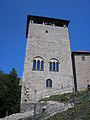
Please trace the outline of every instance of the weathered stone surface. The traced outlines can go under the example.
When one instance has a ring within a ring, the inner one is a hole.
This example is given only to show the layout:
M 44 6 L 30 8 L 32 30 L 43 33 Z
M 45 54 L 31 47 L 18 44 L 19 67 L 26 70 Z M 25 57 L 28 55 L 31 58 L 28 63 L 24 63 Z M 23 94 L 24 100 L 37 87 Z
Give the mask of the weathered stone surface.
M 1 120 L 17 120 L 30 117 L 32 114 L 33 116 L 33 111 L 28 111 L 24 113 L 19 113 L 13 114 L 9 116 L 7 116 L 4 118 L 0 119 Z
M 37 90 L 36 95 L 36 99 L 37 101 L 41 98 L 55 94 L 60 94 L 65 93 L 72 92 L 72 67 L 70 50 L 70 46 L 68 34 L 68 28 L 66 27 L 62 27 L 47 25 L 40 24 L 34 23 L 29 23 L 29 27 L 28 31 L 27 42 L 25 58 L 23 75 L 22 82 L 21 102 L 21 113 L 22 111 L 26 111 L 30 108 L 25 107 L 26 105 L 34 102 L 35 90 Z M 44 59 L 44 71 L 39 71 L 33 70 L 33 61 L 34 57 L 36 57 L 39 56 Z M 49 60 L 53 58 L 54 58 L 58 60 L 60 64 L 59 65 L 59 72 L 49 71 Z M 52 88 L 47 88 L 46 85 L 46 81 L 47 79 L 51 79 L 52 81 Z M 47 33 L 46 34 L 46 29 L 49 32 Z
M 83 54 L 79 54 L 74 56 L 75 60 L 75 64 L 76 74 L 76 79 L 77 87 L 77 91 L 85 90 L 88 89 L 88 85 L 90 85 L 90 55 L 88 55 L 84 53 Z M 83 56 L 84 58 L 85 59 L 82 58 Z

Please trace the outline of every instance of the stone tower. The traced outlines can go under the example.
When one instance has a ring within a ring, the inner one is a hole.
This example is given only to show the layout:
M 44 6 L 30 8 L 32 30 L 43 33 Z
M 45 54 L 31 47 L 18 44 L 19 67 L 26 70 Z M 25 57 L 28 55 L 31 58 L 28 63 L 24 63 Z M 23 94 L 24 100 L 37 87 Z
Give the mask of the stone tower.
M 69 39 L 68 34 L 68 27 L 69 21 L 67 20 L 58 19 L 45 17 L 35 16 L 28 15 L 27 20 L 27 28 L 26 35 L 27 41 L 25 57 L 24 68 L 22 81 L 21 100 L 21 111 L 25 111 L 29 109 L 29 107 L 34 100 L 35 90 L 37 91 L 36 94 L 36 99 L 37 101 L 42 98 L 52 95 L 57 94 L 61 94 L 65 93 L 72 92 L 72 69 L 71 56 Z
M 74 81 L 75 87 L 75 91 L 79 91 L 86 90 L 90 87 L 90 52 L 79 50 L 78 51 L 72 52 L 72 59 L 73 71 Z

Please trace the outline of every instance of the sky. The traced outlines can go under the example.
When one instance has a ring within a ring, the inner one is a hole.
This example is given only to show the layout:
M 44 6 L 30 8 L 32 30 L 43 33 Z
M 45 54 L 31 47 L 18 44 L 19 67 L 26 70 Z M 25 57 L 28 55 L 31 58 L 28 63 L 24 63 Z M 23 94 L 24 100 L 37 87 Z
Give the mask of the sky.
M 27 15 L 32 15 L 49 17 L 54 18 L 71 20 L 68 28 L 69 30 L 69 37 L 70 41 L 71 51 L 82 50 L 89 51 L 90 53 L 90 0 L 0 0 L 0 70 L 1 70 L 6 73 L 8 73 L 13 69 L 11 68 L 15 68 L 19 77 L 22 77 L 23 73 L 24 63 L 25 56 L 26 40 L 26 29 L 27 19 Z

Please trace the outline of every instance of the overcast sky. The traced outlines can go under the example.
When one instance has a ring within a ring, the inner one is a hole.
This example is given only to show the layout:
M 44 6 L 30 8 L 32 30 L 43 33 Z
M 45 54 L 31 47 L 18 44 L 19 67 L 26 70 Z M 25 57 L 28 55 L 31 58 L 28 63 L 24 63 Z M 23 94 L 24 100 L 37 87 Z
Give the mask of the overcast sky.
M 9 73 L 13 67 L 17 70 L 18 76 L 22 77 L 23 70 L 25 53 L 26 41 L 26 28 L 27 16 L 28 14 L 33 15 L 50 17 L 70 20 L 69 29 L 69 34 L 71 49 L 71 51 L 82 50 L 89 51 L 90 53 L 90 0 L 0 0 L 0 70 L 4 71 L 5 73 Z

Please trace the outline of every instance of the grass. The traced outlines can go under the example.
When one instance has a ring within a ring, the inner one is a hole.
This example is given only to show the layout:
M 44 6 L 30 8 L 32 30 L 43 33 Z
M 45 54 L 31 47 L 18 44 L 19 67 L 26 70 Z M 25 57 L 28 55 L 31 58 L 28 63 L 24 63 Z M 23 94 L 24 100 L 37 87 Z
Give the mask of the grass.
M 60 113 L 58 113 L 51 117 L 46 120 L 90 120 L 90 100 L 88 101 L 86 101 L 79 104 L 77 104 L 75 108 L 68 109 L 67 111 Z
M 72 93 L 68 93 L 68 94 L 65 93 L 61 95 L 53 95 L 49 97 L 39 100 L 42 101 L 53 101 L 66 102 L 70 99 L 72 98 Z
M 53 95 L 49 97 L 39 100 L 41 101 L 56 101 L 63 102 L 67 102 L 72 99 L 73 99 L 73 93 L 65 93 L 61 95 Z M 88 93 L 87 89 L 86 91 L 83 91 L 75 93 L 75 98 L 77 99 L 82 96 Z M 72 101 L 71 100 L 71 102 L 72 102 Z

